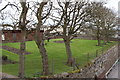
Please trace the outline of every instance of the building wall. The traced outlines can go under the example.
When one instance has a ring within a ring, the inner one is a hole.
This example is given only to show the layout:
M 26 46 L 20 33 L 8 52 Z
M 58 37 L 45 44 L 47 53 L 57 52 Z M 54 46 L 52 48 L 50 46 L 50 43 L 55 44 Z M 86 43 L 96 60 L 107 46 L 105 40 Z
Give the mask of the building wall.
M 21 40 L 22 35 L 20 30 L 6 30 L 2 31 L 2 32 L 4 36 L 5 40 L 1 40 L 4 42 L 20 42 Z M 27 41 L 34 40 L 35 31 L 32 31 L 28 34 L 27 35 L 26 39 Z M 40 38 L 42 35 L 43 31 L 40 32 Z

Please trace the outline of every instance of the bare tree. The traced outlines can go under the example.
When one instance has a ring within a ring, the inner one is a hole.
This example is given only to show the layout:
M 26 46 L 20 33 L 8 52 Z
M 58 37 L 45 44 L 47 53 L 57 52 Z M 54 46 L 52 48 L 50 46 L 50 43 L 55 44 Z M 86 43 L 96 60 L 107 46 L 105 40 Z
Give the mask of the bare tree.
M 42 75 L 46 75 L 50 74 L 49 68 L 48 57 L 47 52 L 45 48 L 44 42 L 45 38 L 45 32 L 42 33 L 42 36 L 40 36 L 41 30 L 42 25 L 43 27 L 44 22 L 48 17 L 52 8 L 52 3 L 48 1 L 49 2 L 39 2 L 37 3 L 38 5 L 36 13 L 37 21 L 36 25 L 37 24 L 36 28 L 35 37 L 35 41 L 37 45 L 42 58 L 42 66 L 43 68 Z M 48 7 L 51 7 L 45 11 L 44 10 L 46 9 L 46 5 L 48 5 Z
M 26 48 L 26 43 L 25 45 L 26 41 L 26 26 L 28 22 L 27 21 L 27 15 L 29 7 L 29 3 L 27 6 L 26 0 L 24 0 L 24 2 L 21 0 L 20 0 L 21 8 L 22 6 L 22 11 L 20 15 L 19 21 L 19 25 L 18 26 L 21 30 L 21 36 L 22 34 L 21 39 L 20 47 L 21 53 L 18 55 L 20 55 L 19 58 L 19 62 L 20 60 L 19 65 L 19 76 L 20 78 L 24 78 L 25 77 L 24 75 L 25 71 L 24 64 L 25 59 L 24 61 L 25 56 L 24 58 L 24 52 Z
M 74 38 L 79 30 L 80 32 L 87 19 L 86 18 L 87 14 L 86 14 L 85 10 L 84 10 L 87 4 L 87 1 L 81 0 L 83 1 L 73 2 L 59 2 L 58 0 L 58 3 L 59 7 L 54 9 L 58 10 L 57 11 L 59 15 L 57 16 L 59 17 L 52 15 L 52 18 L 51 19 L 56 22 L 60 22 L 58 21 L 62 20 L 60 24 L 60 27 L 63 29 L 62 36 L 63 39 L 65 44 L 67 56 L 67 64 L 71 66 L 73 62 L 73 58 L 70 44 L 72 39 L 74 39 Z
M 6 9 L 12 7 L 10 8 L 15 8 L 18 12 L 19 10 L 19 8 L 17 4 L 8 2 L 5 6 L 0 9 L 0 18 L 2 21 L 1 23 L 0 21 L 0 25 L 3 29 L 6 28 L 11 27 L 15 30 L 17 28 L 18 22 L 18 18 L 16 21 L 15 16 L 12 15 L 14 14 L 12 14 L 7 11 L 6 10 Z M 9 24 L 8 22 L 6 22 L 8 18 L 10 18 L 11 16 L 11 22 L 13 23 Z M 5 22 L 5 20 L 6 20 L 6 21 Z
M 18 16 L 20 17 L 19 18 L 20 19 L 15 19 L 15 15 L 13 16 L 13 14 L 11 14 L 7 13 L 7 15 L 11 16 L 13 20 L 13 22 L 12 20 L 13 24 L 11 23 L 4 23 L 0 25 L 3 27 L 7 26 L 8 28 L 8 26 L 13 28 L 15 31 L 17 27 L 18 28 L 21 30 L 21 38 L 20 47 L 21 53 L 19 55 L 19 76 L 20 78 L 24 78 L 25 77 L 24 72 L 25 74 L 24 65 L 24 54 L 26 47 L 25 43 L 26 41 L 26 25 L 28 24 L 27 15 L 29 7 L 29 4 L 28 6 L 26 0 L 24 0 L 24 2 L 21 0 L 19 0 L 19 4 L 22 6 L 18 7 L 20 6 L 13 3 L 8 3 L 5 7 L 0 10 L 0 12 L 4 11 L 8 6 L 14 6 L 18 11 L 19 12 L 20 7 L 21 9 L 21 11 L 20 16 L 19 15 L 15 14 Z
M 101 32 L 103 24 L 103 19 L 104 15 L 103 17 L 104 11 L 103 13 L 104 7 L 103 5 L 105 4 L 102 2 L 92 2 L 90 3 L 89 3 L 88 7 L 86 9 L 87 14 L 89 14 L 89 24 L 91 28 L 93 31 L 93 32 L 95 35 L 98 41 L 98 44 L 96 45 L 100 46 L 101 44 L 101 35 L 102 33 Z
M 3 30 L 8 29 L 8 27 L 10 27 L 14 30 L 17 30 L 18 28 L 18 26 L 19 20 L 14 18 L 13 15 L 12 15 L 9 13 L 5 12 L 1 12 L 0 15 L 0 17 L 1 21 L 0 26 L 2 29 Z M 8 18 L 7 18 L 8 16 L 10 20 L 11 19 L 11 23 L 8 23 L 6 22 Z M 11 17 L 11 16 L 12 16 L 13 17 Z M 5 22 L 5 20 L 6 20 L 6 21 Z
M 111 39 L 113 35 L 114 36 L 116 32 L 115 26 L 116 28 L 117 22 L 116 15 L 115 14 L 112 10 L 105 7 L 104 9 L 104 13 L 103 16 L 104 14 L 103 21 L 102 35 L 104 43 L 105 44 L 109 42 L 110 42 L 110 37 Z
M 105 45 L 108 41 L 109 43 L 109 37 L 115 34 L 114 32 L 115 32 L 114 28 L 116 23 L 116 18 L 114 17 L 116 17 L 114 13 L 108 8 L 103 5 L 106 3 L 102 2 L 92 2 L 90 3 L 89 3 L 88 7 L 86 9 L 87 14 L 89 14 L 89 28 L 91 28 L 93 32 L 93 33 L 96 37 L 97 41 L 98 39 L 98 44 L 96 45 L 100 46 L 101 45 L 101 41 L 102 39 Z
M 13 6 L 17 8 L 17 9 L 19 8 L 15 5 L 13 3 L 12 5 L 9 1 L 8 4 L 7 4 L 2 8 L 0 9 L 0 13 L 1 12 L 9 6 Z

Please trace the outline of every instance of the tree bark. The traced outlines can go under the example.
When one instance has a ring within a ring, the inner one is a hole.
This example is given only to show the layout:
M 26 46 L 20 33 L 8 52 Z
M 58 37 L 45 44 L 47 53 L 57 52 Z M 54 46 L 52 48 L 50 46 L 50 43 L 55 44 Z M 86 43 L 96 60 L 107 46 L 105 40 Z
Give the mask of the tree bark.
M 25 70 L 25 66 L 24 68 L 25 61 L 24 52 L 26 48 L 26 42 L 25 44 L 26 40 L 26 30 L 22 30 L 24 31 L 21 31 L 21 40 L 20 47 L 21 53 L 19 55 L 19 76 L 20 78 L 24 78 Z
M 101 45 L 100 34 L 100 27 L 98 27 L 97 30 L 97 39 L 98 43 L 97 46 L 100 46 Z
M 101 45 L 101 41 L 99 35 L 97 35 L 97 40 L 98 42 L 97 46 L 100 46 Z
M 44 44 L 44 36 L 45 38 L 44 34 L 43 36 L 44 32 L 43 33 L 41 37 L 40 34 L 40 29 L 42 26 L 43 25 L 42 20 L 45 18 L 47 18 L 47 14 L 43 19 L 43 16 L 42 15 L 44 6 L 48 3 L 46 2 L 42 2 L 39 4 L 39 8 L 37 10 L 36 16 L 38 21 L 36 29 L 35 40 L 37 45 L 42 58 L 42 69 L 43 67 L 42 71 L 42 75 L 49 75 L 50 74 L 49 70 L 48 57 Z
M 43 34 L 40 38 L 39 34 L 40 36 L 40 30 L 37 30 L 36 33 L 36 40 L 35 40 L 37 45 L 42 58 L 42 69 L 43 67 L 42 71 L 42 75 L 49 75 L 50 74 L 49 70 L 48 57 L 44 44 Z
M 104 44 L 106 45 L 109 41 L 108 29 L 106 28 L 104 28 L 103 36 L 104 38 Z
M 106 45 L 107 43 L 107 37 L 105 33 L 103 36 L 103 45 Z
M 48 57 L 44 44 L 44 41 L 42 41 L 39 46 L 39 50 L 41 54 L 42 59 L 42 63 L 43 67 L 42 65 L 43 68 L 42 75 L 46 75 L 50 74 L 49 70 Z
M 107 32 L 106 39 L 107 43 L 110 43 L 109 34 Z
M 72 66 L 73 61 L 71 48 L 70 44 L 70 40 L 64 40 L 65 46 L 66 48 L 67 58 L 68 56 L 67 60 L 67 64 L 71 66 Z

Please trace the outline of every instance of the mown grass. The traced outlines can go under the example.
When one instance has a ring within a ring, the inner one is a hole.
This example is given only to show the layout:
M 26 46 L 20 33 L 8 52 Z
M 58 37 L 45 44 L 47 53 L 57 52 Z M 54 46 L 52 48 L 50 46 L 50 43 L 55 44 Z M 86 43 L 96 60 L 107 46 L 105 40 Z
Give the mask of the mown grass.
M 88 52 L 90 56 L 89 55 L 89 60 L 93 60 L 95 58 L 96 54 L 95 55 L 96 51 L 96 50 L 100 50 L 100 49 L 104 48 L 104 50 L 106 50 L 111 47 L 111 46 L 115 44 L 115 42 L 113 42 L 101 47 L 102 46 L 96 46 L 97 42 L 96 40 L 86 40 L 74 39 L 73 41 L 72 39 L 71 47 L 74 58 L 76 58 L 77 63 L 79 63 L 80 67 L 84 66 L 88 61 Z M 45 42 L 48 44 L 44 47 L 46 47 L 48 54 L 49 60 L 49 64 L 51 65 L 49 65 L 51 72 L 52 70 L 52 64 L 50 63 L 55 63 L 53 65 L 54 70 L 54 74 L 59 73 L 70 71 L 72 70 L 72 67 L 70 67 L 66 65 L 65 64 L 67 56 L 66 55 L 64 43 L 56 43 L 52 41 L 59 40 L 63 40 L 61 39 L 51 39 L 49 43 Z M 33 54 L 26 55 L 25 58 L 25 75 L 31 77 L 32 77 L 34 73 L 41 72 L 42 69 L 41 64 L 42 64 L 41 61 L 41 57 L 37 47 L 34 41 L 28 41 L 26 45 L 26 51 L 30 52 Z M 18 75 L 18 64 L 6 64 L 8 65 L 3 65 L 3 72 L 10 73 L 8 74 Z M 19 60 L 19 56 L 18 55 L 8 51 L 4 50 L 2 50 L 2 55 L 7 55 L 9 59 L 17 61 Z M 12 47 L 20 49 L 18 48 L 20 48 L 19 43 L 5 43 L 2 45 L 6 45 Z

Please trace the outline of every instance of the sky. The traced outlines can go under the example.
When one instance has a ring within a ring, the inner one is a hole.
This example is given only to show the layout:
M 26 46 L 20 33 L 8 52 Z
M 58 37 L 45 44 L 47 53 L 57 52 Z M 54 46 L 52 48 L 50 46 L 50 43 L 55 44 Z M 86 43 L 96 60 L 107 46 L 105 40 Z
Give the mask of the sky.
M 118 3 L 120 0 L 92 0 L 95 1 L 107 1 L 107 6 L 106 4 L 107 7 L 115 9 L 117 12 L 118 10 Z M 0 0 L 0 7 L 5 4 L 3 3 L 6 1 L 12 2 L 15 1 L 20 1 L 18 0 Z M 35 0 L 31 0 L 29 1 L 33 1 Z M 53 1 L 55 0 L 51 0 Z M 61 0 L 61 1 L 62 1 L 63 0 Z
M 118 3 L 120 0 L 90 0 L 90 1 L 106 1 L 108 3 L 105 6 L 109 7 L 110 8 L 115 12 L 118 13 Z M 0 0 L 0 9 L 2 9 L 8 3 L 5 1 L 14 2 L 14 1 L 19 1 L 19 0 Z M 42 0 L 28 0 L 28 1 L 42 1 Z M 9 11 L 10 9 L 5 9 L 11 13 L 13 10 L 12 11 Z M 55 1 L 55 0 L 52 0 L 52 1 Z M 8 20 L 10 22 L 10 20 Z M 119 11 L 120 12 L 120 10 Z M 23 0 L 24 1 L 24 0 Z M 62 1 L 62 0 L 61 0 Z M 63 0 L 64 1 L 64 0 Z
M 118 3 L 120 0 L 108 0 L 107 3 L 108 1 L 107 5 L 108 7 L 116 10 L 117 12 L 118 10 Z
M 113 9 L 114 10 L 118 11 L 118 3 L 120 0 L 93 0 L 93 1 L 107 1 L 107 5 L 106 6 Z M 4 3 L 5 1 L 13 2 L 13 1 L 19 1 L 19 0 L 0 0 L 0 9 L 5 3 Z M 34 0 L 30 0 L 30 1 L 34 1 Z M 39 0 L 36 0 L 36 1 L 39 1 Z M 53 2 L 54 0 L 52 0 Z M 63 0 L 63 1 L 65 1 Z M 62 0 L 61 1 L 62 1 Z

